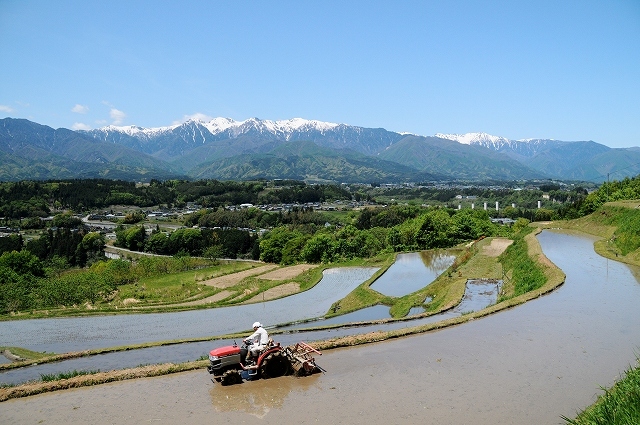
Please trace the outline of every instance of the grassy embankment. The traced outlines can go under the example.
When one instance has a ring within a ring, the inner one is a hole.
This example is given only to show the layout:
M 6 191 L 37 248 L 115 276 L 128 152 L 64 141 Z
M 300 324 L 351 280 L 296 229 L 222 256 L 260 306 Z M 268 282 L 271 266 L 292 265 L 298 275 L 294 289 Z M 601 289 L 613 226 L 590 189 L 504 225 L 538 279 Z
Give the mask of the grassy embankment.
M 619 380 L 611 389 L 604 389 L 604 394 L 600 396 L 594 404 L 583 411 L 574 419 L 563 417 L 566 422 L 571 425 L 634 425 L 640 423 L 640 359 L 638 359 L 636 366 L 628 369 L 623 379 Z
M 489 253 L 488 248 L 494 239 L 485 239 L 465 249 L 461 249 L 461 253 L 453 266 L 427 287 L 413 294 L 393 300 L 371 291 L 368 287 L 392 262 L 392 257 L 386 255 L 370 261 L 359 261 L 357 265 L 378 265 L 382 270 L 340 302 L 344 308 L 343 313 L 352 307 L 376 304 L 375 298 L 380 297 L 389 302 L 396 316 L 416 305 L 422 305 L 427 295 L 434 298 L 424 315 L 430 315 L 453 307 L 459 303 L 464 293 L 465 282 L 469 278 L 497 278 L 508 277 L 515 272 L 509 269 L 504 274 L 501 263 L 505 259 Z M 564 281 L 564 274 L 546 260 L 532 232 L 522 239 L 526 242 L 520 245 L 520 252 L 523 248 L 546 276 L 546 282 L 541 287 L 522 295 L 517 295 L 505 285 L 505 291 L 500 302 L 483 310 L 440 322 L 387 332 L 383 331 L 316 342 L 315 346 L 322 350 L 368 343 L 415 334 L 458 324 L 520 304 L 554 289 Z M 0 388 L 0 401 L 45 392 L 147 376 L 154 376 L 201 368 L 207 364 L 207 360 L 200 360 L 177 365 L 171 364 L 142 367 L 110 372 L 102 372 L 49 382 L 35 382 L 12 387 Z M 41 358 L 38 362 L 57 361 L 66 358 L 161 345 L 236 337 L 240 337 L 245 334 L 232 334 L 218 337 L 144 344 L 133 346 L 58 355 Z M 356 265 L 355 261 L 342 266 Z M 406 318 L 384 320 L 406 320 Z M 509 256 L 515 254 L 503 254 Z
M 574 230 L 600 237 L 601 239 L 594 244 L 595 251 L 601 256 L 640 267 L 640 201 L 618 201 L 608 203 L 592 214 L 578 219 L 567 221 L 557 221 L 541 224 L 541 228 L 558 228 Z
M 474 255 L 465 262 L 445 273 L 430 286 L 429 291 L 439 285 L 448 289 L 437 292 L 440 297 L 438 303 L 444 308 L 457 303 L 462 295 L 467 277 L 504 277 L 503 293 L 498 303 L 479 312 L 475 312 L 442 322 L 406 329 L 402 331 L 382 332 L 318 342 L 316 346 L 322 350 L 378 341 L 431 330 L 460 323 L 514 306 L 553 290 L 564 282 L 564 274 L 547 260 L 531 232 L 522 239 L 523 243 L 515 243 L 512 252 L 505 254 L 501 263 L 497 258 L 483 254 L 483 248 L 490 240 L 482 241 L 476 245 Z M 594 246 L 600 255 L 640 267 L 640 250 L 636 239 L 640 233 L 640 203 L 636 201 L 609 204 L 590 216 L 570 221 L 539 223 L 539 227 L 571 229 L 602 237 Z M 628 369 L 626 376 L 600 397 L 596 403 L 579 414 L 576 419 L 563 418 L 572 425 L 602 424 L 640 424 L 640 362 L 637 367 Z M 45 392 L 148 376 L 154 376 L 202 368 L 207 364 L 206 359 L 177 365 L 171 364 L 143 367 L 74 377 L 52 382 L 41 382 L 0 389 L 0 401 Z M 340 302 L 343 314 L 360 305 L 372 305 L 383 301 L 399 311 L 421 303 L 430 292 L 424 289 L 394 302 L 367 288 L 381 272 Z M 516 289 L 517 275 L 532 266 L 544 274 L 545 283 L 535 290 L 517 295 L 523 289 Z M 70 354 L 54 356 L 10 349 L 23 358 L 41 357 L 42 361 L 59 360 Z M 81 353 L 76 354 L 84 355 L 184 342 L 188 341 L 172 341 Z M 522 259 L 523 249 L 530 261 L 518 261 L 525 266 L 519 271 L 501 266 L 516 258 Z M 390 263 L 388 259 L 379 263 L 384 270 Z M 226 337 L 222 337 L 201 339 L 208 340 Z
M 280 279 L 261 279 L 261 275 L 248 276 L 224 288 L 227 295 L 222 299 L 200 305 L 191 305 L 193 301 L 203 300 L 203 296 L 171 298 L 173 294 L 186 285 L 191 285 L 198 281 L 220 277 L 232 277 L 235 272 L 246 271 L 251 268 L 263 265 L 265 263 L 243 263 L 234 266 L 226 263 L 210 268 L 172 274 L 155 279 L 146 279 L 139 284 L 125 285 L 119 289 L 124 293 L 117 298 L 126 301 L 133 291 L 143 290 L 154 295 L 153 297 L 143 296 L 146 300 L 153 298 L 150 302 L 122 305 L 119 309 L 115 307 L 107 312 L 120 314 L 174 311 L 178 309 L 207 308 L 226 305 L 240 304 L 248 302 L 257 295 L 275 287 L 295 283 L 301 292 L 310 289 L 321 280 L 323 271 L 328 265 L 319 265 L 290 278 Z M 0 371 L 27 366 L 37 363 L 47 363 L 94 355 L 159 346 L 206 341 L 242 336 L 243 333 L 208 337 L 153 342 L 131 345 L 56 354 L 35 352 L 18 347 L 0 347 L 0 354 L 7 349 L 9 357 L 15 357 L 17 361 L 0 365 Z M 366 266 L 377 267 L 385 270 L 393 261 L 392 254 L 384 254 L 372 259 L 356 260 L 330 265 L 334 267 Z M 28 318 L 41 317 L 54 317 L 63 315 L 105 314 L 105 309 L 85 311 L 84 307 L 75 309 L 75 314 L 71 314 L 64 309 L 60 311 L 52 310 L 30 314 Z M 274 265 L 270 272 L 287 268 Z M 26 318 L 25 315 L 12 316 L 5 319 Z M 214 295 L 220 293 L 220 289 L 215 289 Z M 174 299 L 175 304 L 171 303 L 169 299 Z M 291 293 L 286 293 L 281 296 L 291 295 Z
M 544 228 L 559 228 L 575 230 L 597 236 L 602 238 L 594 243 L 594 247 L 597 253 L 605 257 L 636 266 L 634 270 L 637 274 L 640 266 L 640 201 L 622 201 L 607 203 L 597 211 L 590 215 L 579 219 L 568 221 L 558 221 L 544 224 Z M 578 414 L 575 419 L 563 418 L 570 425 L 627 425 L 640 423 L 640 359 L 635 367 L 628 368 L 625 375 L 609 389 L 604 389 L 604 394 L 600 396 L 595 403 Z
M 257 268 L 266 265 L 258 262 L 230 261 L 224 260 L 215 265 L 195 270 L 163 274 L 156 276 L 140 278 L 137 282 L 119 286 L 117 291 L 106 300 L 93 304 L 14 312 L 8 315 L 0 315 L 0 321 L 41 318 L 137 313 L 154 313 L 209 308 L 243 303 L 258 294 L 280 285 L 288 283 L 297 283 L 303 291 L 309 288 L 320 280 L 322 269 L 315 268 L 289 280 L 264 280 L 257 277 L 244 279 L 223 288 L 207 284 L 210 280 Z M 282 268 L 274 264 L 273 268 Z

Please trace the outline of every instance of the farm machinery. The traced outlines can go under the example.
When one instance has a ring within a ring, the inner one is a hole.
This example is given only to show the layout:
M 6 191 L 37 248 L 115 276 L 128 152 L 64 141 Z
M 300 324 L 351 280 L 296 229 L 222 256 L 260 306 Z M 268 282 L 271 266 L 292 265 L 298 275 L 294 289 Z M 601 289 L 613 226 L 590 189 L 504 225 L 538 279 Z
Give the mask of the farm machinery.
M 245 380 L 266 379 L 288 375 L 307 376 L 324 370 L 316 364 L 313 354 L 321 355 L 322 353 L 304 342 L 299 342 L 294 345 L 284 347 L 270 339 L 268 345 L 249 364 L 245 361 L 250 345 L 250 341 L 244 341 L 243 346 L 238 346 L 234 341 L 233 345 L 216 348 L 210 351 L 208 371 L 213 376 L 213 380 L 226 386 L 241 383 Z

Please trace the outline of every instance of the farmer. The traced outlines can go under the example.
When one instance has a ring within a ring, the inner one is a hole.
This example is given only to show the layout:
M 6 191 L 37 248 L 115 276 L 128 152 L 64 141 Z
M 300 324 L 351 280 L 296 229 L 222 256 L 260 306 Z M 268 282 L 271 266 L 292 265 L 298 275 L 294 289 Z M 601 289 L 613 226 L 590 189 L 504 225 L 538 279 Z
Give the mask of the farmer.
M 252 357 L 257 357 L 262 350 L 268 345 L 269 337 L 267 331 L 265 330 L 260 322 L 254 322 L 253 327 L 254 333 L 245 339 L 245 343 L 250 346 L 247 355 L 246 360 L 248 364 L 250 362 Z

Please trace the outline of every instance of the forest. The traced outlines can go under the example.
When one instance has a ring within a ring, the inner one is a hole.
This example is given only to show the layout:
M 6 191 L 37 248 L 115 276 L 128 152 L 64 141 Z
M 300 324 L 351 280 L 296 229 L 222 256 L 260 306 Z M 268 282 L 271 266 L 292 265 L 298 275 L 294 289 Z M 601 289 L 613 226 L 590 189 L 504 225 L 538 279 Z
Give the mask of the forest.
M 189 202 L 195 203 L 205 208 L 215 208 L 228 205 L 253 204 L 261 204 L 322 202 L 328 199 L 351 199 L 351 193 L 337 185 L 308 185 L 303 182 L 285 180 L 244 182 L 208 180 L 191 181 L 183 180 L 171 180 L 163 181 L 153 180 L 148 184 L 141 184 L 127 181 L 102 179 L 84 179 L 80 180 L 0 182 L 0 216 L 6 221 L 37 217 L 47 217 L 52 211 L 69 210 L 77 213 L 106 208 L 115 205 L 124 205 L 148 208 L 155 206 L 163 206 L 167 208 L 183 207 Z
M 451 247 L 460 243 L 496 235 L 510 236 L 529 221 L 524 214 L 517 218 L 516 227 L 496 225 L 491 219 L 497 212 L 480 209 L 461 209 L 443 204 L 430 206 L 409 202 L 382 206 L 374 204 L 368 207 L 332 213 L 307 207 L 294 207 L 286 211 L 269 212 L 254 207 L 232 210 L 225 208 L 238 202 L 315 202 L 353 198 L 353 193 L 339 186 L 309 186 L 301 182 L 154 182 L 147 186 L 104 180 L 3 183 L 0 187 L 4 207 L 13 202 L 14 207 L 37 206 L 26 217 L 19 214 L 21 222 L 41 222 L 37 235 L 8 230 L 0 240 L 0 313 L 90 303 L 108 299 L 118 286 L 159 270 L 187 270 L 224 258 L 247 258 L 282 264 L 293 264 L 298 262 L 325 263 L 372 257 L 377 254 Z M 128 200 L 137 206 L 156 205 L 161 198 L 165 205 L 190 202 L 202 202 L 201 208 L 185 218 L 182 227 L 171 231 L 145 227 L 143 214 L 140 222 L 117 224 L 114 245 L 131 250 L 166 255 L 150 266 L 151 260 L 107 260 L 103 254 L 107 241 L 104 232 L 92 231 L 74 213 L 90 205 L 107 209 L 113 199 Z M 607 183 L 588 195 L 582 190 L 570 192 L 575 201 L 560 203 L 556 209 L 544 209 L 544 219 L 574 218 L 593 213 L 607 200 L 640 199 L 640 177 Z M 40 221 L 40 214 L 58 211 L 50 222 Z M 539 209 L 533 212 L 532 219 L 540 218 Z

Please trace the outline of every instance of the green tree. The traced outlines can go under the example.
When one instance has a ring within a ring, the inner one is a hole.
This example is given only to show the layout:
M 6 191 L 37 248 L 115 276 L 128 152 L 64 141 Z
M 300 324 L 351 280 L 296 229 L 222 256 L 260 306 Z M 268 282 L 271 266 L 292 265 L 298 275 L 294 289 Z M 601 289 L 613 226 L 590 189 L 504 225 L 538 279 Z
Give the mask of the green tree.
M 301 252 L 310 236 L 306 235 L 300 235 L 287 241 L 282 251 L 282 256 L 281 263 L 287 265 L 294 264 L 301 260 Z
M 82 224 L 81 218 L 76 217 L 70 212 L 66 212 L 59 214 L 55 215 L 52 222 L 53 226 L 57 227 L 68 228 L 76 228 Z
M 223 253 L 223 250 L 222 245 L 218 244 L 214 245 L 211 245 L 204 249 L 203 253 L 203 257 L 213 261 L 217 260 L 222 257 Z
M 22 250 L 23 244 L 23 239 L 21 234 L 17 233 L 13 233 L 6 236 L 0 238 L 0 254 L 5 252 L 18 251 Z
M 546 221 L 553 220 L 556 214 L 555 211 L 548 209 L 542 208 L 535 210 L 535 221 Z
M 260 252 L 261 260 L 272 263 L 280 263 L 282 259 L 282 252 L 288 240 L 301 236 L 300 233 L 295 231 L 289 231 L 286 227 L 282 226 L 274 229 L 264 235 L 260 241 Z
M 453 229 L 454 243 L 457 243 L 468 240 L 475 240 L 483 236 L 487 237 L 493 235 L 493 226 L 487 212 L 483 210 L 474 210 L 469 209 L 465 210 L 460 210 L 451 218 L 454 225 Z
M 202 235 L 200 229 L 187 228 L 183 229 L 179 229 L 173 232 L 169 237 L 168 245 L 170 254 L 175 254 L 182 251 L 191 255 L 199 255 L 202 253 L 203 241 Z
M 145 247 L 145 251 L 150 252 L 157 254 L 169 254 L 169 237 L 166 233 L 162 232 L 154 232 L 149 238 L 146 242 Z
M 28 251 L 19 251 L 4 252 L 0 257 L 0 311 L 6 313 L 23 309 L 34 307 L 34 296 L 33 292 L 39 282 L 45 275 L 45 271 L 43 265 L 37 257 Z
M 324 233 L 319 233 L 309 239 L 301 251 L 300 256 L 304 261 L 311 263 L 329 262 L 333 261 L 335 253 L 335 242 L 332 237 Z
M 125 224 L 134 224 L 139 223 L 145 220 L 146 216 L 146 214 L 142 211 L 136 211 L 132 213 L 130 213 L 125 215 L 123 222 Z
M 41 261 L 34 255 L 28 251 L 13 251 L 3 253 L 0 257 L 0 267 L 5 267 L 21 275 L 27 275 L 37 277 L 45 277 L 45 272 L 44 267 Z
M 116 238 L 115 245 L 135 251 L 142 251 L 145 245 L 146 233 L 144 227 L 140 225 L 141 226 L 134 226 L 127 228 L 120 226 L 116 229 Z
M 446 211 L 441 209 L 434 209 L 422 215 L 417 218 L 418 228 L 415 238 L 417 244 L 420 249 L 447 248 L 454 245 L 455 238 L 454 235 L 455 229 L 454 222 Z

